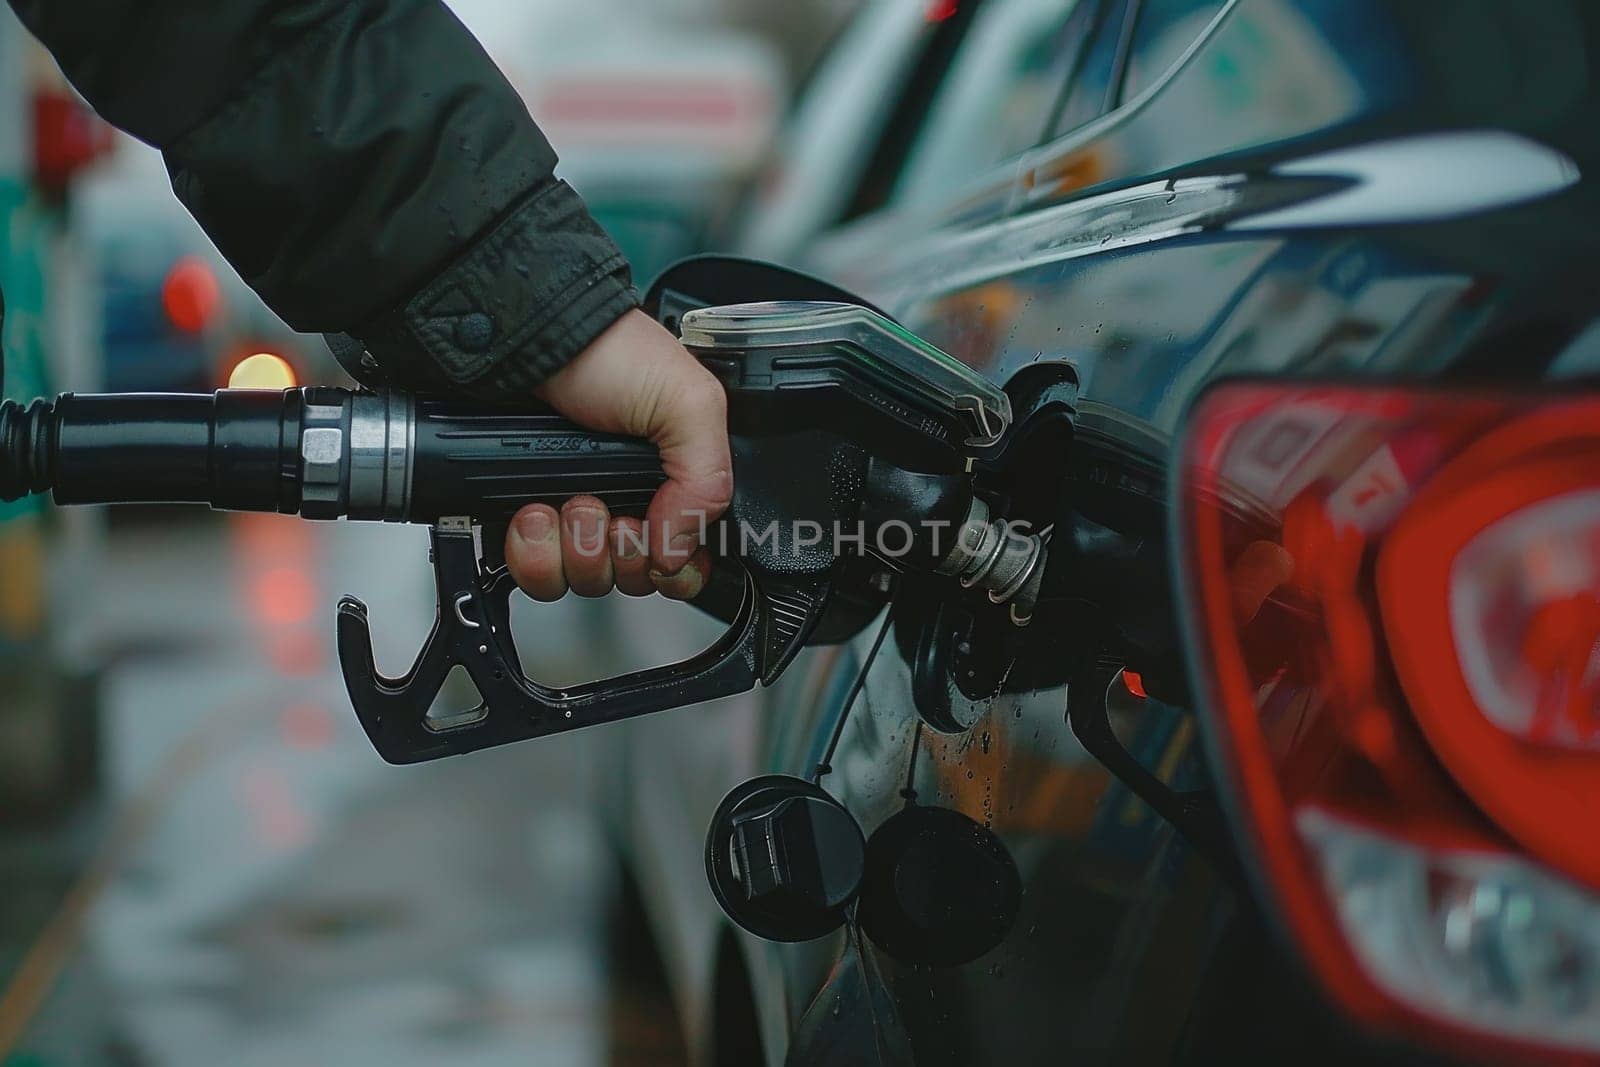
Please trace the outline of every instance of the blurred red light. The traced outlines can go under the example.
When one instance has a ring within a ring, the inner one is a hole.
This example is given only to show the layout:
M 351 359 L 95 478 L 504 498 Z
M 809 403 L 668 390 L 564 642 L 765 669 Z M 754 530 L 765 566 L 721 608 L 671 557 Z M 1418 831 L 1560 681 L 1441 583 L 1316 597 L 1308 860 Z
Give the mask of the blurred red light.
M 316 750 L 326 748 L 333 740 L 335 729 L 334 717 L 324 705 L 313 703 L 301 703 L 288 706 L 281 711 L 279 719 L 281 731 L 286 742 L 293 747 L 305 750 Z
M 303 625 L 273 628 L 263 636 L 263 643 L 269 660 L 275 670 L 286 677 L 308 678 L 317 676 L 327 665 L 324 643 L 321 636 Z
M 230 370 L 227 381 L 228 389 L 264 389 L 277 391 L 292 388 L 298 383 L 293 366 L 281 356 L 270 352 L 257 352 L 243 358 Z
M 302 622 L 309 618 L 315 610 L 316 588 L 311 578 L 302 567 L 290 564 L 274 566 L 255 575 L 252 581 L 252 601 L 259 618 L 273 625 L 290 625 Z
M 164 311 L 172 325 L 182 332 L 196 334 L 203 332 L 214 320 L 220 309 L 222 298 L 220 285 L 214 271 L 203 259 L 191 256 L 179 260 L 168 273 L 162 288 L 161 297 Z
M 41 188 L 54 195 L 65 191 L 74 177 L 97 160 L 112 153 L 115 145 L 113 129 L 67 89 L 52 87 L 38 90 L 32 100 L 34 175 Z

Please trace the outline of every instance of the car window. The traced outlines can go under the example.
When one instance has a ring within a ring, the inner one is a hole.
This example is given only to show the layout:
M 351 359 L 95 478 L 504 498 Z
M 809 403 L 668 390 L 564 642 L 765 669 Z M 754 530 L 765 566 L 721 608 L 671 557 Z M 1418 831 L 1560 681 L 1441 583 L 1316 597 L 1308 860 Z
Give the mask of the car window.
M 841 222 L 873 212 L 886 204 L 922 130 L 927 126 L 933 99 L 938 86 L 943 83 L 980 8 L 987 6 L 975 0 L 929 0 L 924 10 L 927 41 L 899 95 L 866 164 L 861 178 Z
M 1110 0 L 1102 9 L 1081 61 L 1076 67 L 1052 127 L 1052 137 L 1064 134 L 1100 116 L 1108 109 L 1119 56 L 1123 54 L 1122 47 L 1130 4 L 1127 0 Z
M 914 145 L 893 196 L 895 203 L 922 203 L 940 200 L 984 171 L 1040 142 L 1061 86 L 1084 41 L 1100 0 L 991 0 L 982 9 L 931 106 L 924 128 Z
M 902 162 L 911 135 L 901 132 L 908 125 L 915 129 L 971 12 L 958 9 L 943 18 L 928 0 L 875 0 L 862 4 L 848 28 L 822 58 L 763 168 L 748 185 L 726 229 L 727 241 L 744 254 L 780 261 L 790 260 L 817 233 L 882 204 Z
M 1125 101 L 1134 99 L 1173 66 L 1189 46 L 1197 39 L 1224 4 L 1224 0 L 1141 0 L 1131 41 L 1120 99 Z

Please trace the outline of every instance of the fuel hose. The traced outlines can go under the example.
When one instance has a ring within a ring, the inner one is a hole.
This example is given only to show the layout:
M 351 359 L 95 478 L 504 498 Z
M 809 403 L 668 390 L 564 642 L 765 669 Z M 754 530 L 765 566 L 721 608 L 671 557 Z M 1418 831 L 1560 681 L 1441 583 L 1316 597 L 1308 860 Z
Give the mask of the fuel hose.
M 537 501 L 558 505 L 579 492 L 597 496 L 617 514 L 642 514 L 664 477 L 656 449 L 643 440 L 588 431 L 547 410 L 486 406 L 478 401 L 358 392 L 329 386 L 274 391 L 225 389 L 209 394 L 65 394 L 52 401 L 0 403 L 0 498 L 7 500 L 50 491 L 56 504 L 139 503 L 202 503 L 221 510 L 280 512 L 315 519 L 347 518 L 431 524 L 446 516 L 472 516 L 487 523 L 509 518 L 518 508 Z

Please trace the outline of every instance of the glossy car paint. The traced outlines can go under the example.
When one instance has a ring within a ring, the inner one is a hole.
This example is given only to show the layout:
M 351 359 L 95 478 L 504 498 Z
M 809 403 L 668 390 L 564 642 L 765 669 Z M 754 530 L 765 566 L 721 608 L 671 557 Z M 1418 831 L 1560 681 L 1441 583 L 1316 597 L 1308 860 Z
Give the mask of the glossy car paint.
M 1600 203 L 1594 178 L 1600 152 L 1595 66 L 1600 57 L 1600 8 L 1579 1 L 1512 4 L 1491 0 L 1238 0 L 1224 5 L 1165 72 L 1097 120 L 1003 163 L 943 201 L 872 214 L 811 241 L 797 264 L 855 290 L 1000 384 L 1040 361 L 1069 363 L 1083 384 L 1078 439 L 1069 455 L 1037 460 L 1027 478 L 1060 479 L 1090 507 L 1160 523 L 1169 443 L 1197 389 L 1228 373 L 1504 381 L 1600 375 Z M 997 830 L 1024 878 L 1023 911 L 1004 945 L 964 968 L 908 968 L 863 943 L 896 1011 L 865 1029 L 903 1028 L 918 1063 L 1201 1062 L 1264 1055 L 1334 1061 L 1396 1050 L 1334 1018 L 1226 869 L 1189 845 L 1083 749 L 1064 722 L 1065 688 L 997 694 L 968 733 L 944 736 L 918 727 L 905 653 L 892 637 L 872 665 L 825 784 L 871 830 L 900 808 L 908 778 L 921 802 L 950 806 Z M 874 628 L 844 648 L 814 650 L 761 698 L 640 724 L 628 736 L 633 787 L 626 843 L 668 958 L 696 1051 L 714 1049 L 718 974 L 730 937 L 753 990 L 768 1061 L 805 1060 L 818 1028 L 861 1026 L 860 1020 L 830 1019 L 829 975 L 858 952 L 844 933 L 800 946 L 769 945 L 729 931 L 699 881 L 699 834 L 722 791 L 754 773 L 806 773 L 819 757 Z M 1148 702 L 1130 712 L 1128 746 L 1163 781 L 1208 774 L 1193 713 Z

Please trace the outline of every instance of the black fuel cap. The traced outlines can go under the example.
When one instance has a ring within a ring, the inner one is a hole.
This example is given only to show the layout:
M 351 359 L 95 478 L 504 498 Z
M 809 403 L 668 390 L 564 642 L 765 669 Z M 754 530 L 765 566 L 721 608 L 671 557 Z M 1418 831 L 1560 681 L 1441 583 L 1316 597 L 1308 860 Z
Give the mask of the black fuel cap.
M 863 932 L 883 951 L 902 963 L 953 966 L 970 962 L 999 945 L 1011 929 L 1021 904 L 1021 882 L 1015 863 L 996 834 L 961 813 L 945 808 L 910 805 L 880 825 L 869 841 L 858 915 Z
M 735 788 L 721 802 L 708 830 L 706 849 L 707 876 L 715 897 L 729 918 L 745 930 L 771 941 L 794 942 L 821 937 L 842 925 L 860 887 L 865 863 L 865 842 L 858 823 L 840 803 L 815 784 L 796 777 L 773 775 L 753 779 Z

